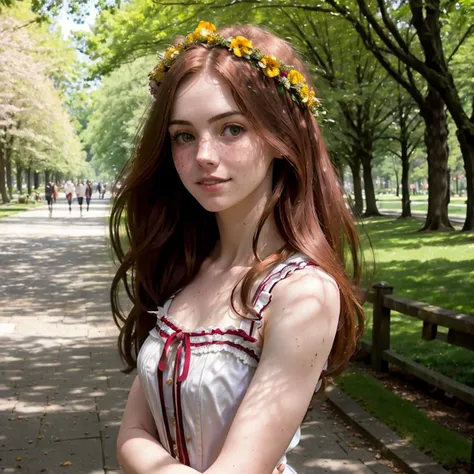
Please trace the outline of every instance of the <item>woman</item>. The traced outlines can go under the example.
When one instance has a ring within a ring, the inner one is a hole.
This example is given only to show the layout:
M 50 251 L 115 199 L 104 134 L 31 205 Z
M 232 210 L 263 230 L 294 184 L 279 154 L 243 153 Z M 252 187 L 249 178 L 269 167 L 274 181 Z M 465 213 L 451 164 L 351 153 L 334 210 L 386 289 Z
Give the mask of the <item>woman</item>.
M 73 192 L 75 191 L 75 187 L 74 183 L 69 180 L 65 183 L 64 189 L 69 208 L 69 212 L 70 214 L 72 210 L 71 205 L 72 207 Z
M 87 213 L 89 210 L 89 208 L 93 192 L 92 187 L 92 183 L 88 180 L 87 179 L 85 193 L 87 209 Z
M 325 377 L 340 372 L 350 358 L 363 325 L 359 293 L 358 237 L 315 120 L 319 103 L 308 84 L 309 74 L 289 44 L 256 26 L 234 26 L 217 31 L 211 23 L 201 22 L 194 32 L 168 50 L 149 78 L 154 98 L 132 161 L 119 178 L 122 184 L 113 207 L 111 223 L 112 243 L 121 263 L 112 285 L 112 306 L 116 322 L 121 328 L 118 347 L 128 373 L 137 367 L 138 375 L 132 384 L 117 442 L 118 459 L 125 473 L 170 474 L 205 472 L 211 474 L 264 474 L 296 472 L 286 463 L 286 453 L 299 443 L 299 428 L 313 394 Z M 119 298 L 120 281 L 125 284 L 134 307 L 128 315 L 122 314 Z M 353 273 L 351 280 L 344 266 L 344 241 L 348 242 Z M 120 232 L 124 221 L 128 228 L 129 248 L 124 252 Z M 133 291 L 127 283 L 128 271 L 133 277 Z

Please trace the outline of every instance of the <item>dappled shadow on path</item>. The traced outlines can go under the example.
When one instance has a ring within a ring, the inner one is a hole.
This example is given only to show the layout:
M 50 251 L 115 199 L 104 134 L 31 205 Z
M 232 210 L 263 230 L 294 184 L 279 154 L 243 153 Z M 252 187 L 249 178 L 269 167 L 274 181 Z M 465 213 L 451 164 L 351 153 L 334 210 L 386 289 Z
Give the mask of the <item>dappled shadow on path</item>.
M 128 391 L 134 376 L 121 373 L 122 364 L 119 359 L 116 345 L 119 330 L 113 323 L 110 307 L 109 294 L 113 271 L 106 237 L 104 203 L 102 212 L 94 211 L 82 219 L 67 216 L 67 206 L 62 205 L 62 216 L 50 219 L 45 208 L 2 220 L 0 231 L 0 358 L 2 362 L 0 374 L 0 467 L 7 472 L 60 472 L 60 462 L 72 461 L 71 472 L 90 474 L 118 468 L 115 450 L 116 438 Z

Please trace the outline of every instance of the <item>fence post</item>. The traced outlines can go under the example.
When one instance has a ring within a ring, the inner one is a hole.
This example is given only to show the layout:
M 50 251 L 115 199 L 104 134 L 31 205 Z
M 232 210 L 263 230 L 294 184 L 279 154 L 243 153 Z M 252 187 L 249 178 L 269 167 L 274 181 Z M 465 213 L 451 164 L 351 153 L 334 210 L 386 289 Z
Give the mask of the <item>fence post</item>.
M 469 474 L 474 474 L 474 437 L 472 438 L 471 455 L 471 459 L 469 471 Z
M 372 353 L 371 357 L 372 363 L 372 370 L 379 372 L 388 372 L 388 362 L 383 360 L 383 351 L 390 349 L 390 309 L 383 306 L 383 299 L 385 295 L 393 294 L 393 286 L 386 282 L 380 282 L 373 285 L 372 287 L 375 293 L 373 309 Z

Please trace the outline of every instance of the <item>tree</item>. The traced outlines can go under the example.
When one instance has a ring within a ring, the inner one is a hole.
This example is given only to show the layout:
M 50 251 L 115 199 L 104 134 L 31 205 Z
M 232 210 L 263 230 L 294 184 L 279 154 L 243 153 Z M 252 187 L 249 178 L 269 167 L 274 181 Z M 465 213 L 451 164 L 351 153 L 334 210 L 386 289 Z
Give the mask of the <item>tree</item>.
M 419 112 L 414 102 L 409 95 L 404 92 L 399 84 L 396 93 L 396 107 L 395 120 L 388 131 L 387 138 L 396 144 L 396 146 L 390 146 L 389 151 L 401 160 L 402 170 L 401 184 L 402 186 L 402 211 L 401 218 L 411 217 L 411 211 L 409 185 L 409 179 L 410 159 L 418 148 L 422 138 L 420 131 L 420 121 Z M 399 181 L 397 175 L 397 197 Z
M 12 161 L 16 163 L 17 175 L 21 177 L 23 168 L 28 169 L 28 176 L 31 176 L 31 170 L 39 171 L 47 169 L 60 171 L 79 170 L 84 166 L 83 155 L 80 143 L 63 104 L 61 94 L 55 84 L 59 85 L 66 70 L 65 64 L 58 65 L 57 54 L 48 50 L 47 43 L 53 38 L 47 38 L 46 33 L 42 31 L 21 28 L 23 22 L 18 19 L 19 12 L 12 9 L 10 17 L 5 15 L 0 18 L 0 78 L 2 85 L 0 92 L 0 193 L 4 202 L 8 202 L 10 198 L 5 187 L 6 181 L 11 192 L 11 179 Z
M 131 64 L 126 64 L 114 71 L 108 76 L 104 78 L 102 86 L 93 93 L 88 125 L 82 135 L 85 144 L 90 147 L 92 158 L 92 164 L 102 171 L 107 172 L 122 168 L 130 157 L 136 131 L 150 98 L 147 85 L 148 79 L 144 72 L 152 69 L 156 62 L 154 57 L 139 58 Z
M 438 0 L 409 0 L 407 10 L 404 3 L 392 4 L 388 8 L 384 0 L 378 0 L 375 13 L 367 0 L 357 0 L 357 8 L 351 8 L 335 0 L 325 0 L 326 4 L 352 24 L 368 48 L 393 77 L 410 93 L 420 106 L 420 110 L 427 125 L 425 139 L 428 148 L 430 197 L 427 222 L 424 228 L 431 229 L 447 227 L 444 214 L 439 214 L 436 210 L 443 197 L 447 195 L 447 155 L 433 158 L 430 152 L 433 144 L 438 150 L 445 148 L 446 119 L 444 112 L 445 103 L 457 127 L 457 136 L 463 156 L 467 180 L 467 211 L 463 231 L 474 230 L 474 91 L 471 90 L 471 101 L 463 101 L 457 86 L 449 62 L 474 31 L 473 13 L 474 5 L 471 0 L 466 0 L 455 4 Z M 398 73 L 389 58 L 395 57 L 407 66 L 407 71 L 413 70 L 420 74 L 429 84 L 429 92 L 426 98 L 426 107 L 419 101 L 411 83 Z M 442 30 L 442 14 L 446 10 L 461 28 L 466 18 L 472 23 L 463 28 L 457 44 L 448 57 L 445 53 Z M 422 57 L 417 54 L 418 48 L 413 46 L 403 35 L 406 25 L 412 25 L 422 52 Z M 437 135 L 431 135 L 434 124 L 438 124 Z M 403 22 L 401 17 L 402 13 L 409 16 Z M 454 10 L 459 5 L 461 12 Z M 446 197 L 444 206 L 447 210 Z

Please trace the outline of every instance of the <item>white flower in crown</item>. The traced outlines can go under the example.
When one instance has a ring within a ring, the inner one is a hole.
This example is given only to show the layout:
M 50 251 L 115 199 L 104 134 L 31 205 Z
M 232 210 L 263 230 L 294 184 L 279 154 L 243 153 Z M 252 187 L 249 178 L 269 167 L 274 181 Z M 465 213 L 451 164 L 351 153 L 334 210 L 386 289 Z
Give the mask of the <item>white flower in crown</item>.
M 280 83 L 288 90 L 290 89 L 291 85 L 291 83 L 288 78 L 284 77 L 281 77 Z

